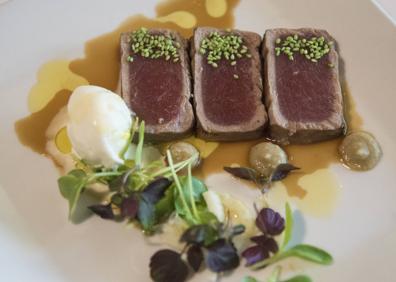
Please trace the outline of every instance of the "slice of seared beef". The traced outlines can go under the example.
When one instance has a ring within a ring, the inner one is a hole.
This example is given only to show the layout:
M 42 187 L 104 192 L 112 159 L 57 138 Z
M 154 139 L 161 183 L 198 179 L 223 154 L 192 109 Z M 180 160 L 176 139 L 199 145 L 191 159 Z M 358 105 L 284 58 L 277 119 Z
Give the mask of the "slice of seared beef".
M 132 38 L 132 33 L 121 33 L 121 90 L 122 96 L 130 108 L 140 119 L 145 121 L 147 139 L 153 141 L 163 141 L 182 137 L 191 133 L 194 125 L 194 117 L 191 105 L 189 99 L 191 95 L 190 76 L 190 68 L 187 50 L 188 42 L 180 36 L 177 32 L 163 29 L 151 29 L 146 32 L 152 35 L 162 35 L 164 40 L 172 40 L 172 44 L 177 48 L 176 56 L 152 52 L 147 58 L 145 53 L 138 50 L 138 46 L 134 52 L 131 46 L 136 43 Z M 143 29 L 138 31 L 141 33 L 146 31 Z
M 194 33 L 192 48 L 194 88 L 194 103 L 196 112 L 198 136 L 204 139 L 222 141 L 231 141 L 251 139 L 261 136 L 267 120 L 266 112 L 262 100 L 262 81 L 260 71 L 261 67 L 259 53 L 261 37 L 255 33 L 236 30 L 231 31 L 219 30 L 212 28 L 197 28 Z M 240 44 L 247 47 L 242 56 L 233 58 L 229 53 L 225 59 L 225 54 L 220 55 L 221 59 L 212 64 L 208 63 L 208 53 L 201 49 L 201 43 L 205 38 L 209 38 L 212 32 L 222 35 L 232 34 L 240 38 Z
M 269 117 L 269 129 L 271 138 L 282 144 L 297 143 L 310 143 L 333 138 L 343 134 L 345 124 L 343 114 L 343 97 L 340 84 L 338 64 L 338 55 L 333 44 L 334 40 L 326 31 L 322 30 L 304 28 L 302 29 L 274 29 L 266 31 L 262 48 L 262 53 L 264 60 L 265 101 Z M 306 54 L 302 51 L 296 50 L 311 48 L 307 46 L 303 47 L 291 45 L 290 52 L 295 47 L 293 58 L 289 58 L 290 53 L 281 51 L 284 42 L 290 36 L 299 40 L 312 41 L 321 38 L 322 43 L 318 42 L 319 50 L 328 43 L 329 51 L 319 58 L 311 57 L 310 53 Z

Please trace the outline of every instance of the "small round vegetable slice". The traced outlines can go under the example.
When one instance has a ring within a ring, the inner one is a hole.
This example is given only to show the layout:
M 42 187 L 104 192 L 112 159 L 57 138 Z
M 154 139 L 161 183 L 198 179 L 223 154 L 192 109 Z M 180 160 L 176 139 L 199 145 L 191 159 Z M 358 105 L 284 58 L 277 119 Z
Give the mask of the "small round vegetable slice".
M 181 162 L 190 158 L 194 155 L 199 153 L 199 152 L 194 146 L 189 143 L 181 141 L 171 144 L 169 148 L 172 158 L 175 164 L 176 163 Z M 194 163 L 192 165 L 193 168 L 198 166 L 199 164 L 199 159 Z
M 367 132 L 363 131 L 359 131 L 350 133 L 346 136 L 339 147 L 339 152 L 345 165 L 353 170 L 365 171 L 373 168 L 377 165 L 380 160 L 382 156 L 382 151 L 380 145 L 373 135 Z
M 250 149 L 249 156 L 249 162 L 252 168 L 261 174 L 266 176 L 270 176 L 274 169 L 280 164 L 288 162 L 288 158 L 286 152 L 279 146 L 270 142 L 263 142 L 254 146 Z

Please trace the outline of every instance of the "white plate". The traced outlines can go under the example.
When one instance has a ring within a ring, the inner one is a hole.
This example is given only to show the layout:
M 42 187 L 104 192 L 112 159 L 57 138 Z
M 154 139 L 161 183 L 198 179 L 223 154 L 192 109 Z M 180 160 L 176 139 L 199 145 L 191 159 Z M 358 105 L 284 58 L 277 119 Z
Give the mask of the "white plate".
M 44 62 L 58 58 L 73 59 L 83 55 L 84 41 L 113 29 L 128 16 L 138 13 L 154 16 L 155 1 L 87 1 L 43 1 L 10 1 L 0 6 L 0 91 L 1 95 L 0 110 L 0 271 L 1 281 L 149 281 L 148 270 L 149 257 L 157 247 L 147 247 L 142 236 L 137 231 L 125 229 L 122 225 L 93 218 L 81 225 L 74 225 L 67 221 L 67 208 L 56 187 L 57 171 L 49 160 L 39 156 L 19 144 L 14 131 L 14 121 L 28 114 L 26 103 L 28 91 L 35 82 L 37 70 Z M 340 0 L 258 1 L 242 1 L 236 11 L 236 26 L 241 29 L 252 30 L 262 34 L 267 27 L 315 27 L 327 29 L 339 42 L 341 54 L 345 61 L 347 79 L 359 112 L 364 117 L 364 127 L 376 135 L 383 147 L 384 158 L 375 170 L 365 173 L 351 172 L 338 165 L 333 168 L 343 188 L 335 211 L 327 219 L 304 216 L 304 222 L 299 222 L 299 229 L 304 231 L 304 241 L 324 247 L 334 255 L 335 263 L 329 267 L 320 267 L 309 264 L 297 264 L 297 271 L 308 273 L 317 281 L 395 281 L 394 271 L 396 256 L 396 190 L 394 176 L 396 169 L 396 125 L 394 114 L 396 79 L 396 28 L 391 22 L 372 2 L 358 0 L 348 1 Z M 226 281 L 239 281 L 246 273 L 242 268 Z M 207 281 L 212 276 L 198 275 L 193 281 Z M 255 274 L 263 281 L 271 269 Z

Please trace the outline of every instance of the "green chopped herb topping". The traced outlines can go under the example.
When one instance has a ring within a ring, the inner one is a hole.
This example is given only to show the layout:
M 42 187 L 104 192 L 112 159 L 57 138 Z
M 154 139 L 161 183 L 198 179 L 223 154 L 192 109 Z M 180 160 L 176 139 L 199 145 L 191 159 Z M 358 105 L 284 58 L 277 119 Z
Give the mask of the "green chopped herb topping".
M 294 55 L 299 53 L 312 62 L 316 63 L 324 56 L 329 53 L 331 48 L 333 44 L 331 41 L 327 42 L 323 36 L 319 37 L 312 37 L 309 39 L 300 37 L 296 34 L 292 36 L 287 36 L 285 39 L 277 38 L 275 42 L 276 43 L 275 52 L 276 56 L 280 56 L 280 54 L 285 54 L 291 61 L 294 60 Z
M 203 55 L 206 55 L 207 63 L 214 67 L 218 67 L 218 61 L 222 59 L 229 61 L 230 65 L 235 66 L 237 62 L 237 60 L 244 57 L 251 58 L 251 54 L 250 54 L 247 46 L 245 45 L 241 36 L 230 33 L 230 31 L 226 34 L 220 35 L 217 31 L 211 32 L 208 36 L 201 41 L 199 52 Z
M 131 48 L 133 53 L 141 55 L 142 57 L 154 59 L 163 58 L 166 60 L 171 60 L 176 63 L 180 60 L 178 50 L 181 47 L 179 42 L 178 42 L 173 38 L 169 36 L 161 34 L 150 34 L 146 28 L 141 28 L 131 33 L 130 40 Z M 133 60 L 133 56 L 128 56 L 127 61 L 132 62 Z

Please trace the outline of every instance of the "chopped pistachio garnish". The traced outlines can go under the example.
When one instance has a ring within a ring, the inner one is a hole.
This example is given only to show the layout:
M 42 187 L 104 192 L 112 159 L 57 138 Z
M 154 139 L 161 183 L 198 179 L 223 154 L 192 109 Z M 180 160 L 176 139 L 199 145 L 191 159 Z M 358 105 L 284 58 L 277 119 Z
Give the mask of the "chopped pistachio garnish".
M 302 55 L 307 59 L 315 63 L 316 63 L 324 56 L 330 52 L 330 49 L 334 42 L 327 42 L 323 36 L 319 37 L 312 37 L 309 39 L 299 37 L 296 33 L 292 36 L 288 36 L 284 39 L 278 38 L 275 41 L 276 44 L 275 51 L 276 56 L 279 56 L 281 53 L 286 55 L 290 60 L 294 60 L 295 53 L 298 53 Z
M 161 58 L 165 58 L 165 60 L 171 60 L 176 63 L 180 60 L 178 50 L 181 46 L 175 39 L 169 36 L 161 34 L 150 34 L 146 28 L 141 28 L 131 33 L 130 40 L 131 48 L 133 53 L 141 55 L 142 57 L 156 59 Z M 131 55 L 126 59 L 130 62 L 133 62 L 133 57 Z
M 231 31 L 226 31 L 229 33 L 220 35 L 217 31 L 212 32 L 206 37 L 201 41 L 199 52 L 207 57 L 207 63 L 214 67 L 218 67 L 218 62 L 222 59 L 229 61 L 232 66 L 236 65 L 238 59 L 245 57 L 251 58 L 248 48 L 244 43 L 242 37 L 238 35 L 232 34 Z

